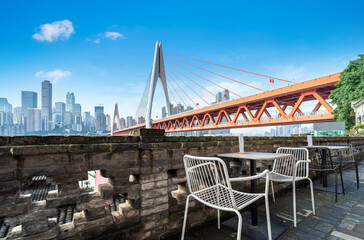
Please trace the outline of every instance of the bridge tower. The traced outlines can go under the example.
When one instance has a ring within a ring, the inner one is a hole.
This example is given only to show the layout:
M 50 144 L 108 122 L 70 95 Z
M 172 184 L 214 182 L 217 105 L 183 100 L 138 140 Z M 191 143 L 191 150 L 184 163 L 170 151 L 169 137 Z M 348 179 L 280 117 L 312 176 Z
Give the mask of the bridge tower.
M 168 94 L 167 88 L 167 84 L 165 74 L 162 46 L 161 42 L 156 42 L 154 58 L 152 71 L 150 84 L 147 104 L 146 119 L 146 128 L 151 128 L 151 122 L 152 106 L 156 85 L 159 78 L 161 81 L 165 100 L 166 106 L 166 108 L 168 116 L 171 116 L 171 106 Z

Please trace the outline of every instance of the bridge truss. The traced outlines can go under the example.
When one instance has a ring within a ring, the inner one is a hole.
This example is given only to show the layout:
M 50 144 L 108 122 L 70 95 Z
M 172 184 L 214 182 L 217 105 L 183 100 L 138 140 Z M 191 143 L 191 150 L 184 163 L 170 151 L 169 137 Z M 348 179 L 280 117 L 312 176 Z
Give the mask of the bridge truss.
M 172 113 L 171 107 L 167 105 L 168 117 L 153 121 L 150 117 L 151 109 L 151 104 L 149 100 L 153 98 L 153 94 L 155 90 L 155 83 L 150 85 L 147 115 L 147 122 L 140 123 L 134 126 L 113 131 L 111 135 L 125 135 L 136 129 L 144 128 L 163 129 L 168 133 L 190 131 L 199 131 L 232 128 L 240 128 L 251 127 L 309 123 L 334 121 L 332 113 L 333 109 L 327 102 L 331 90 L 335 88 L 334 84 L 339 81 L 340 73 L 335 74 L 307 81 L 268 91 L 264 91 L 244 83 L 243 84 L 263 92 L 247 97 L 241 97 L 235 100 L 223 102 L 218 104 L 210 104 L 206 107 L 200 108 L 191 111 L 178 113 Z M 171 83 L 168 79 L 164 68 L 163 53 L 160 47 L 162 44 L 157 44 L 153 68 L 153 71 L 160 71 L 152 74 L 153 81 L 156 82 L 159 76 L 162 83 L 166 101 L 169 101 L 167 90 L 170 89 L 167 83 Z M 303 112 L 300 108 L 305 102 L 314 100 L 318 103 L 308 112 Z M 271 81 L 278 80 L 290 82 L 290 81 L 254 73 L 253 74 L 269 77 Z M 213 73 L 225 78 L 221 74 Z M 194 90 L 190 88 L 194 92 L 201 98 Z M 234 69 L 241 71 L 245 70 Z M 226 89 L 231 93 L 236 94 Z

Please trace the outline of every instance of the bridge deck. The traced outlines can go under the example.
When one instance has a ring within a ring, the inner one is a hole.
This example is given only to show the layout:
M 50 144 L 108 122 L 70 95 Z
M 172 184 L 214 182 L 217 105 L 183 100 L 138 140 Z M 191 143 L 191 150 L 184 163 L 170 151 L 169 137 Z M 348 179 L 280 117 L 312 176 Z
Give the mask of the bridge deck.
M 158 120 L 152 121 L 152 128 L 164 129 L 168 132 L 193 131 L 229 128 L 264 126 L 305 123 L 324 121 L 333 121 L 332 109 L 330 105 L 325 102 L 334 86 L 339 80 L 340 73 L 335 74 L 311 80 L 281 88 L 234 100 L 191 111 L 185 112 Z M 304 101 L 318 100 L 318 103 L 311 112 L 304 114 L 299 108 Z M 135 126 L 114 131 L 114 135 L 123 135 L 127 134 L 131 131 L 140 128 L 145 128 L 145 124 L 141 124 Z M 272 117 L 267 109 L 273 108 L 281 114 L 277 116 Z M 294 108 L 288 113 L 284 112 L 289 105 Z M 321 105 L 327 110 L 324 112 L 317 111 Z M 241 114 L 245 119 L 242 121 L 238 119 Z

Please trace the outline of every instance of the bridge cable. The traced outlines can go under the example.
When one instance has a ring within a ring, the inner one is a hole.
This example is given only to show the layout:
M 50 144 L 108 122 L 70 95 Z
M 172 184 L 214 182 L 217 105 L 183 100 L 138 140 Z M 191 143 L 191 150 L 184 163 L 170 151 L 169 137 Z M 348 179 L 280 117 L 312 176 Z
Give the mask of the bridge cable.
M 149 77 L 144 89 L 141 100 L 140 100 L 134 119 L 137 121 L 140 116 L 145 117 L 146 113 L 146 106 L 147 104 L 149 91 L 148 91 L 150 87 L 151 77 L 151 73 L 150 71 Z
M 221 86 L 201 76 L 200 75 L 193 72 L 175 63 L 171 61 L 167 60 L 168 61 L 172 63 L 189 72 L 209 82 L 229 92 L 239 97 L 240 99 L 241 97 L 241 96 Z M 192 81 L 194 80 L 192 80 L 182 73 L 172 66 L 168 64 L 171 67 L 184 76 Z M 211 93 L 211 94 L 215 96 L 215 95 Z M 209 90 L 204 89 L 207 91 Z M 219 99 L 219 100 L 223 101 L 220 99 Z
M 185 105 L 186 106 L 188 105 L 186 104 L 185 103 L 184 101 L 176 90 L 172 84 L 167 77 L 166 79 L 170 85 L 171 85 L 175 92 L 179 97 L 181 100 Z M 178 103 L 177 106 L 178 108 Z
M 196 104 L 185 91 L 181 88 L 177 82 L 172 76 L 168 74 L 168 71 L 167 73 L 168 77 L 174 81 L 175 83 L 181 90 L 190 100 L 194 105 L 196 105 L 197 108 L 198 106 Z M 185 105 L 187 109 L 187 107 L 189 106 Z
M 199 97 L 208 105 L 210 105 L 208 102 L 197 93 L 187 84 L 181 79 L 172 71 L 169 69 L 168 68 L 168 72 L 170 72 L 172 74 L 178 79 L 184 83 L 184 85 L 185 85 Z
M 239 71 L 246 73 L 260 76 L 268 78 L 270 78 L 274 79 L 291 83 L 296 83 L 296 82 L 283 79 L 282 79 L 275 77 L 270 76 L 257 73 L 244 70 L 227 66 L 210 62 L 194 58 L 185 56 L 178 54 L 166 51 L 164 51 L 168 54 L 171 54 L 179 56 L 190 59 L 206 63 L 218 66 L 223 67 L 234 70 Z
M 169 87 L 169 85 L 167 83 L 165 74 L 164 73 L 160 75 L 164 80 L 168 89 L 168 90 L 172 96 L 176 103 L 178 106 L 178 104 L 175 97 L 174 97 L 173 93 Z M 171 102 L 170 104 L 170 108 L 171 108 L 173 112 L 173 116 L 174 115 L 176 114 L 173 107 L 172 106 Z
M 255 89 L 257 90 L 264 91 L 264 90 L 258 88 L 242 82 L 236 80 L 225 76 L 208 70 L 197 66 L 183 61 L 169 56 L 166 57 L 168 57 L 184 63 L 194 67 L 202 70 L 216 75 L 227 79 L 244 85 Z

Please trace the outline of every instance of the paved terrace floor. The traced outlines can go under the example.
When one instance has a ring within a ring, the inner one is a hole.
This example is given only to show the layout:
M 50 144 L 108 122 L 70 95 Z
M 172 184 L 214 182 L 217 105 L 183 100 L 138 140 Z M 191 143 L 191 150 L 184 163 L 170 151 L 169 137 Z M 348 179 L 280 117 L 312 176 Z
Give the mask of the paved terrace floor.
M 335 201 L 335 197 L 334 193 L 315 190 L 316 215 L 312 214 L 311 207 L 310 192 L 308 188 L 302 187 L 297 190 L 297 208 L 298 212 L 297 217 L 298 224 L 296 229 L 293 226 L 292 203 L 292 193 L 286 193 L 279 197 L 276 197 L 276 203 L 273 203 L 270 198 L 270 207 L 271 215 L 279 218 L 281 222 L 290 226 L 290 228 L 278 238 L 279 240 L 304 239 L 314 240 L 319 239 L 339 240 L 343 239 L 348 240 L 355 240 L 364 239 L 364 161 L 359 165 L 360 183 L 360 189 L 356 189 L 356 184 L 354 167 L 344 170 L 344 182 L 346 189 L 346 195 L 339 194 L 337 204 Z M 214 222 L 207 226 L 187 232 L 185 240 L 227 240 L 236 239 L 236 232 L 222 225 L 220 230 L 217 229 L 217 224 Z M 265 215 L 265 210 L 264 205 L 259 205 L 259 211 L 261 215 Z M 329 175 L 329 181 L 333 181 L 333 175 Z M 180 236 L 176 236 L 170 239 L 180 239 Z M 250 240 L 246 236 L 241 239 Z

